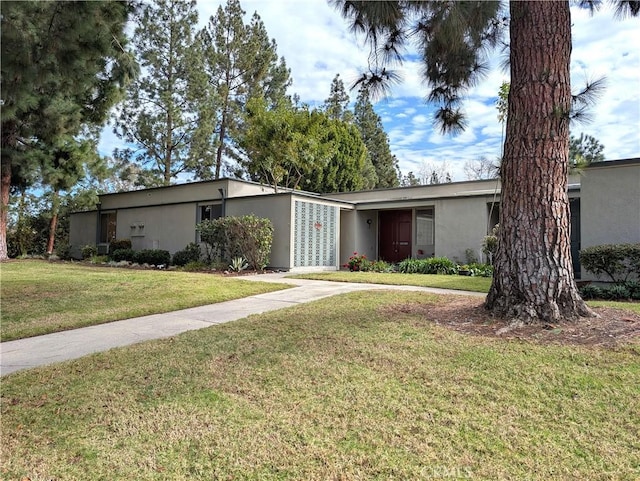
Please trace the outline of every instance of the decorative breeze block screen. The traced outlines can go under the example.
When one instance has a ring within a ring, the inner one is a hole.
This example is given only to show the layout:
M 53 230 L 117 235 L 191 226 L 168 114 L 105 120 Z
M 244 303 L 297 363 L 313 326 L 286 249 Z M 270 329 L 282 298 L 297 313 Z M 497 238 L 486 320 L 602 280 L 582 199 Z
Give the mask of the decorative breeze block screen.
M 336 266 L 337 240 L 336 229 L 337 231 L 338 208 L 326 205 L 295 200 L 294 256 L 294 267 L 325 266 Z

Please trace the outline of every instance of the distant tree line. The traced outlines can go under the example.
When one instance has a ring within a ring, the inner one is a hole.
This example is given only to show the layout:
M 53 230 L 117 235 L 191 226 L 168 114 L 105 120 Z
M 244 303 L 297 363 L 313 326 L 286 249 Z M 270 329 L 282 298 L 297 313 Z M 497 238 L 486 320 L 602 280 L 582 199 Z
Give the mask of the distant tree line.
M 99 193 L 165 185 L 181 181 L 213 179 L 230 176 L 318 192 L 342 191 L 400 185 L 397 159 L 391 154 L 388 138 L 365 90 L 361 90 L 353 112 L 349 110 L 349 98 L 338 75 L 333 81 L 329 98 L 320 108 L 311 108 L 286 92 L 292 83 L 290 72 L 257 12 L 246 22 L 239 0 L 227 0 L 205 26 L 199 30 L 196 0 L 153 0 L 145 3 L 124 1 L 70 2 L 2 1 L 2 190 L 0 224 L 0 260 L 7 258 L 7 231 L 12 240 L 12 255 L 30 252 L 53 253 L 55 241 L 64 244 L 70 211 L 95 208 Z M 102 128 L 110 117 L 116 135 L 128 145 L 107 157 L 99 155 L 97 147 Z M 124 31 L 128 21 L 136 25 L 130 39 Z M 30 243 L 24 239 L 35 230 L 41 233 Z

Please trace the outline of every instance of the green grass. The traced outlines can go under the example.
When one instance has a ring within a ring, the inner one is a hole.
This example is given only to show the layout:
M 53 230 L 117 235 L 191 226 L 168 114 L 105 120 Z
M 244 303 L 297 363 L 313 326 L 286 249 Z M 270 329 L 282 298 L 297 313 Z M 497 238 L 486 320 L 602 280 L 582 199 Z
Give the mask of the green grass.
M 472 291 L 477 292 L 488 292 L 491 282 L 491 278 L 450 275 L 414 274 L 390 273 L 360 272 L 338 271 L 336 272 L 330 272 L 292 275 L 293 278 L 310 279 L 343 282 L 367 283 L 391 285 L 405 285 L 451 289 Z
M 172 311 L 202 305 L 215 303 L 290 287 L 289 285 L 246 281 L 207 274 L 98 267 L 65 263 L 51 263 L 43 261 L 16 261 L 1 264 L 2 286 L 0 297 L 2 312 L 1 341 L 6 341 L 145 315 Z
M 324 300 L 170 338 L 111 351 L 50 367 L 15 373 L 2 379 L 2 453 L 0 475 L 1 479 L 83 479 L 189 480 L 196 479 L 313 480 L 425 479 L 636 480 L 640 472 L 640 442 L 636 434 L 640 419 L 640 350 L 637 345 L 611 349 L 551 346 L 465 335 L 434 324 L 422 316 L 394 309 L 398 304 L 447 302 L 447 298 L 408 292 L 359 292 Z
M 599 301 L 593 300 L 591 301 L 587 301 L 587 304 L 593 307 L 609 307 L 621 309 L 625 309 L 633 311 L 640 314 L 640 303 L 636 302 L 609 301 Z
M 491 282 L 491 278 L 448 275 L 410 274 L 392 273 L 358 272 L 339 271 L 333 272 L 302 274 L 287 276 L 294 278 L 344 282 L 367 283 L 390 285 L 404 285 L 462 290 L 477 292 L 488 292 Z M 594 307 L 610 307 L 631 310 L 640 314 L 640 303 L 636 302 L 610 301 L 588 301 L 587 304 Z

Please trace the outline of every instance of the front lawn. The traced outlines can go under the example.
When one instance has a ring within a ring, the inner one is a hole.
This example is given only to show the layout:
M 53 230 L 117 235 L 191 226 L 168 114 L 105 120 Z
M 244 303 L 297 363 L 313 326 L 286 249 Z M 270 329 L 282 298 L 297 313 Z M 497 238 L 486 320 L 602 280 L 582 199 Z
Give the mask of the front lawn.
M 1 341 L 5 341 L 87 326 L 134 317 L 171 311 L 230 300 L 291 287 L 290 285 L 246 281 L 214 275 L 171 271 L 138 270 L 118 268 L 96 267 L 79 264 L 26 260 L 1 263 L 2 287 L 0 293 L 2 309 Z
M 461 333 L 430 321 L 429 312 L 461 297 L 446 298 L 423 293 L 386 291 L 351 293 L 165 339 L 110 351 L 59 365 L 15 373 L 3 378 L 0 479 L 133 479 L 137 480 L 220 479 L 290 480 L 449 479 L 508 480 L 638 479 L 640 464 L 640 350 L 635 343 L 612 348 L 548 345 L 521 339 L 508 340 Z M 424 306 L 413 310 L 401 306 Z
M 462 290 L 487 293 L 490 287 L 491 278 L 448 275 L 414 274 L 392 273 L 360 272 L 338 271 L 294 275 L 288 276 L 294 278 L 344 282 L 367 283 L 389 285 L 404 285 Z M 631 310 L 640 314 L 640 302 L 608 301 L 587 301 L 591 307 L 608 307 Z
M 335 272 L 326 272 L 294 275 L 290 276 L 295 278 L 321 280 L 341 282 L 371 283 L 375 284 L 396 285 L 406 285 L 471 291 L 478 292 L 488 292 L 492 278 L 451 275 L 419 274 L 389 273 L 363 272 L 337 271 Z

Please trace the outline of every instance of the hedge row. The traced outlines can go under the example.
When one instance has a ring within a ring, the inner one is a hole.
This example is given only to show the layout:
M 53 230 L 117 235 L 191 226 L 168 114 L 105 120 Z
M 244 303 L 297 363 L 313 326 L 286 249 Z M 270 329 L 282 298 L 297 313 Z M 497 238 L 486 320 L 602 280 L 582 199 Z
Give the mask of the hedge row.
M 580 293 L 583 299 L 587 300 L 594 299 L 617 300 L 640 300 L 640 282 L 632 281 L 628 281 L 623 283 L 602 287 L 594 285 L 587 285 L 580 288 Z
M 169 265 L 171 262 L 171 256 L 169 251 L 157 249 L 151 249 L 136 251 L 129 249 L 117 249 L 110 256 L 111 259 L 116 262 L 124 261 L 128 261 L 140 264 L 159 265 Z
M 581 250 L 579 256 L 582 267 L 587 271 L 597 276 L 605 274 L 609 277 L 612 282 L 620 283 L 629 280 L 635 276 L 640 278 L 640 243 L 636 244 L 611 244 L 594 246 Z

